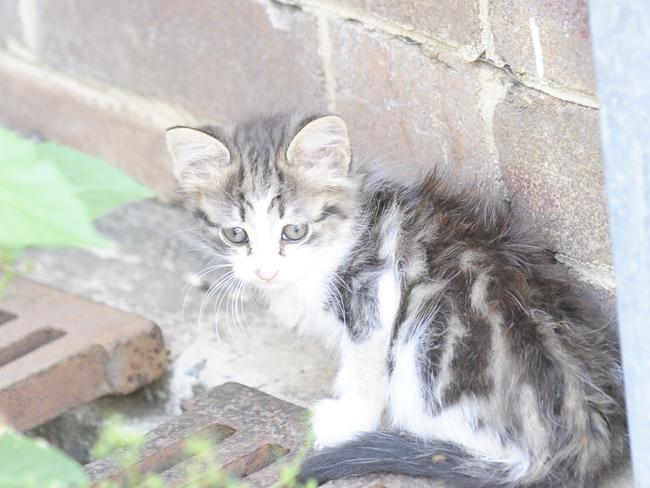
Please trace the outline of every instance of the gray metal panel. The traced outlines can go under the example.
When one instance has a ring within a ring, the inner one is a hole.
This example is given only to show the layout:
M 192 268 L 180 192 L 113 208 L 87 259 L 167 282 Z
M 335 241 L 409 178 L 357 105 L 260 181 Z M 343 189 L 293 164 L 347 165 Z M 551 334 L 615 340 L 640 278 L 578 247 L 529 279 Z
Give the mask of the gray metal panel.
M 616 275 L 619 323 L 621 336 L 635 482 L 637 487 L 650 487 L 650 0 L 590 0 L 590 13 L 601 114 L 606 182 Z

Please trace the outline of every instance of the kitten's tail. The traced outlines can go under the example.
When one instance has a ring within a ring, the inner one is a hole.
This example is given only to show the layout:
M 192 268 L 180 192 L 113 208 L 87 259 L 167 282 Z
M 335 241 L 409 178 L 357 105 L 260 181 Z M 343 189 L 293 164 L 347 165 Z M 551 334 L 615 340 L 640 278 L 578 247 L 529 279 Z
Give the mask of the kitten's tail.
M 424 477 L 447 482 L 455 487 L 472 488 L 511 488 L 519 486 L 521 475 L 521 468 L 510 463 L 483 459 L 472 454 L 459 445 L 442 441 L 426 441 L 392 432 L 370 432 L 342 445 L 313 452 L 303 463 L 298 480 L 304 483 L 309 479 L 315 479 L 319 485 L 331 480 L 365 475 L 375 473 L 401 474 L 416 477 Z

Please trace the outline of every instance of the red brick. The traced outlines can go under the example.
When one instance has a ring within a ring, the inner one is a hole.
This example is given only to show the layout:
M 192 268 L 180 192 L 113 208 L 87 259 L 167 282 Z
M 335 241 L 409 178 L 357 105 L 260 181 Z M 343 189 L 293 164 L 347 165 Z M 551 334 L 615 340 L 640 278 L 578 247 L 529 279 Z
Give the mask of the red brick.
M 224 0 L 217 2 L 178 0 L 171 2 L 116 0 L 109 2 L 101 0 L 62 0 L 57 2 L 38 2 L 40 56 L 45 62 L 71 75 L 92 78 L 144 96 L 157 97 L 185 107 L 195 114 L 208 119 L 217 117 L 240 118 L 241 114 L 297 106 L 322 104 L 322 75 L 315 18 L 299 10 L 260 0 Z
M 611 264 L 606 205 L 602 169 L 598 116 L 597 110 L 562 101 L 522 87 L 515 87 L 496 108 L 494 122 L 495 136 L 506 184 L 513 193 L 515 208 L 527 219 L 542 227 L 552 239 L 556 249 L 581 261 L 597 264 Z
M 14 427 L 21 430 L 32 428 L 59 415 L 67 410 L 108 394 L 127 394 L 156 379 L 166 370 L 166 354 L 160 330 L 156 325 L 138 316 L 130 314 L 24 279 L 12 280 L 0 304 L 0 309 L 15 317 L 0 323 L 0 417 Z
M 544 78 L 571 88 L 592 93 L 596 92 L 595 79 L 591 51 L 587 0 L 490 0 L 490 20 L 495 43 L 496 54 L 502 58 L 514 70 L 536 75 L 535 57 L 531 35 L 530 18 L 534 20 L 539 29 L 541 48 L 544 64 Z
M 480 54 L 481 32 L 479 20 L 479 0 L 429 0 L 423 1 L 409 0 L 396 2 L 387 0 L 341 0 L 335 3 L 358 8 L 369 14 L 398 23 L 410 29 L 416 30 L 449 44 L 457 46 L 465 46 L 474 51 L 476 55 Z
M 54 140 L 100 157 L 115 164 L 135 178 L 155 189 L 167 199 L 174 199 L 175 183 L 171 173 L 171 163 L 165 148 L 163 127 L 155 127 L 143 117 L 107 106 L 100 107 L 92 100 L 80 95 L 76 90 L 37 75 L 33 69 L 23 69 L 19 63 L 13 67 L 0 63 L 0 82 L 3 92 L 2 107 L 0 111 L 0 125 Z
M 432 59 L 419 47 L 367 30 L 356 24 L 333 21 L 330 28 L 333 52 L 338 54 L 332 59 L 337 85 L 336 110 L 349 122 L 353 148 L 357 157 L 375 157 L 390 174 L 406 178 L 436 165 L 466 169 L 473 173 L 490 178 L 494 177 L 495 168 L 486 130 L 479 108 L 478 68 L 474 65 Z

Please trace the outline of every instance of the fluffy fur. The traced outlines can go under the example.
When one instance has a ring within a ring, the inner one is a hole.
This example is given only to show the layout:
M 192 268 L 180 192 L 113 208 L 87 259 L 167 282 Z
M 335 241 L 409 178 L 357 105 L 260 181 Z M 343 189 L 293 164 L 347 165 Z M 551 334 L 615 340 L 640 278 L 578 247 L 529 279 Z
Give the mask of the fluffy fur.
M 246 122 L 226 132 L 213 128 L 169 130 L 168 143 L 186 202 L 200 220 L 216 251 L 232 268 L 233 277 L 257 288 L 279 321 L 302 332 L 315 333 L 339 352 L 340 366 L 331 397 L 314 406 L 313 426 L 317 449 L 303 467 L 302 479 L 315 477 L 319 482 L 373 472 L 391 472 L 442 479 L 458 487 L 558 486 L 579 488 L 594 487 L 603 468 L 627 449 L 622 382 L 615 330 L 581 301 L 568 275 L 554 263 L 553 256 L 535 241 L 505 206 L 480 197 L 474 189 L 450 190 L 435 173 L 408 187 L 353 168 L 345 124 L 336 116 L 306 118 L 274 117 Z M 308 224 L 308 235 L 297 243 L 282 239 L 283 225 Z M 223 237 L 225 228 L 245 228 L 250 241 L 236 246 Z M 258 278 L 277 273 L 271 282 Z

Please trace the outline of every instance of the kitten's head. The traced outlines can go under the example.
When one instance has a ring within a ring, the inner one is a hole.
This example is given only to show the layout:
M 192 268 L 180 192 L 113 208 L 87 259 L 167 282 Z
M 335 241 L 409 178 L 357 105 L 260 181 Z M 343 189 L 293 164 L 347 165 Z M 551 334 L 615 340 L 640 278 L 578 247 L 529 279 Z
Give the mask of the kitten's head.
M 241 280 L 267 290 L 281 288 L 298 282 L 307 273 L 331 270 L 340 259 L 351 237 L 351 223 L 356 204 L 356 183 L 350 174 L 351 154 L 347 128 L 342 119 L 333 114 L 301 120 L 277 116 L 241 124 L 228 131 L 211 128 L 174 127 L 166 132 L 167 144 L 174 163 L 174 172 L 188 206 L 201 222 L 201 227 L 216 251 L 232 265 L 235 276 Z

